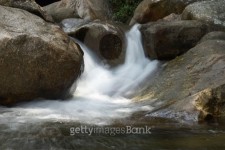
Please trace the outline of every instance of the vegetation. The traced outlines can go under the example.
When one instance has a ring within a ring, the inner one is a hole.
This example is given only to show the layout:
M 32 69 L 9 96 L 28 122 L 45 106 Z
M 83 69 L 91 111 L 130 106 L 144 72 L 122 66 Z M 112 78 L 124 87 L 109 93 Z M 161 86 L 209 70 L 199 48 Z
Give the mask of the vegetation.
M 112 7 L 113 15 L 113 20 L 118 21 L 125 23 L 132 17 L 135 10 L 138 5 L 142 0 L 109 0 Z

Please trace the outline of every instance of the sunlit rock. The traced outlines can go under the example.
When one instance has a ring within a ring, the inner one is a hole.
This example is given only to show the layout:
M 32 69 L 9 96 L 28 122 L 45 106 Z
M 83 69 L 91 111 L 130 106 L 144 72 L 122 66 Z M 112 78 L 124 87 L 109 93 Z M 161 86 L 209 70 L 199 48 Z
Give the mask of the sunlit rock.
M 61 0 L 61 1 L 45 6 L 44 9 L 53 17 L 56 22 L 59 22 L 63 20 L 63 19 L 72 18 L 81 18 L 87 20 L 94 20 L 98 19 L 103 20 L 108 20 L 110 17 L 110 11 L 109 7 L 108 0 Z
M 143 0 L 136 9 L 134 13 L 134 15 L 131 21 L 130 20 L 130 25 L 137 23 L 143 24 L 152 21 L 156 21 L 165 17 L 173 13 L 177 14 L 181 14 L 186 6 L 191 3 L 198 1 L 196 0 Z
M 213 23 L 213 24 L 221 26 L 225 26 L 225 16 L 224 12 L 225 8 L 225 1 L 223 0 L 212 0 L 214 1 L 209 1 L 197 2 L 190 5 L 186 7 L 183 13 L 182 14 L 182 19 L 185 20 L 199 20 L 204 21 L 209 23 Z

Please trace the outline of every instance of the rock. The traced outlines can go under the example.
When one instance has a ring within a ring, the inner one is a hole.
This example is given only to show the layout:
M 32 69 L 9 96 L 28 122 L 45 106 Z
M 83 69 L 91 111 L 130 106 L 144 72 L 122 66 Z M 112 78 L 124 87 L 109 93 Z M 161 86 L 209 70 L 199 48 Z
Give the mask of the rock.
M 198 117 L 198 120 L 201 121 L 205 120 L 209 121 L 213 119 L 218 117 L 225 116 L 225 105 L 224 107 L 225 99 L 225 84 L 223 85 L 221 85 L 215 88 L 212 88 L 206 89 L 196 94 L 192 97 L 193 103 L 195 107 L 200 113 Z
M 65 19 L 61 21 L 60 25 L 63 30 L 67 33 L 73 32 L 75 30 L 81 26 L 86 24 L 90 22 L 90 21 L 82 19 L 74 18 L 67 18 L 69 19 Z
M 185 20 L 199 20 L 211 23 L 218 25 L 225 26 L 225 16 L 224 12 L 225 8 L 225 1 L 223 0 L 215 0 L 213 1 L 209 1 L 197 2 L 190 5 L 186 7 L 182 14 L 182 19 Z
M 180 14 L 182 13 L 185 7 L 189 4 L 198 1 L 196 0 L 143 0 L 136 9 L 134 13 L 134 15 L 130 22 L 130 25 L 135 25 L 133 24 L 137 23 L 143 24 L 151 21 L 156 21 L 165 17 L 171 14 L 171 13 Z
M 224 96 L 225 95 L 219 93 L 214 96 L 214 92 L 207 94 L 206 92 L 206 98 L 201 98 L 203 94 L 197 93 L 204 90 L 209 89 L 214 89 L 221 86 L 225 84 L 225 51 L 224 49 L 225 45 L 225 41 L 221 40 L 210 40 L 203 42 L 198 45 L 190 50 L 188 52 L 165 64 L 162 67 L 149 82 L 149 86 L 135 99 L 140 100 L 148 100 L 151 106 L 156 109 L 149 113 L 149 116 L 168 117 L 175 119 L 179 119 L 187 121 L 197 121 L 211 116 L 207 117 L 207 113 L 217 116 L 216 109 L 214 108 L 221 106 L 222 101 L 224 101 Z M 196 97 L 195 93 L 199 97 L 195 104 L 191 103 L 195 100 L 192 96 Z M 221 107 L 219 115 L 224 115 L 225 109 Z M 219 95 L 224 95 L 221 99 Z M 203 110 L 204 114 L 202 116 L 201 113 Z M 219 99 L 214 100 L 217 96 Z M 210 102 L 215 102 L 215 106 L 213 103 Z M 213 97 L 211 101 L 211 97 Z
M 174 119 L 186 121 L 196 121 L 200 122 L 207 121 L 215 121 L 217 118 L 225 116 L 225 105 L 224 107 L 225 99 L 225 84 L 212 88 L 208 88 L 197 93 L 193 95 L 178 101 L 176 103 L 172 103 L 172 104 L 165 108 L 160 109 L 154 112 L 148 114 L 148 116 L 155 117 L 160 117 Z
M 207 34 L 201 39 L 200 43 L 203 42 L 207 41 L 208 40 L 225 40 L 225 32 L 219 31 L 213 31 L 215 32 L 211 32 Z
M 83 25 L 79 27 L 76 26 L 71 28 L 64 29 L 64 33 L 65 32 L 69 35 L 81 41 L 88 47 L 92 50 L 93 50 L 96 55 L 105 63 L 110 65 L 113 66 L 123 63 L 125 56 L 125 44 L 126 44 L 123 30 L 117 25 L 112 23 L 106 22 L 94 21 L 96 22 L 91 22 L 87 24 Z
M 22 9 L 30 12 L 31 13 L 32 13 L 40 17 L 49 22 L 53 22 L 53 20 L 51 16 L 47 14 L 47 12 L 42 9 L 43 8 L 39 6 L 35 1 L 36 0 L 0 0 L 0 5 L 11 7 Z
M 69 7 L 65 7 L 64 4 L 63 6 L 61 1 L 57 2 L 51 4 L 44 7 L 43 7 L 46 12 L 51 15 L 55 22 L 60 22 L 64 19 L 69 18 L 79 18 L 79 16 L 74 8 Z
M 74 82 L 80 75 L 83 69 L 83 54 L 79 46 L 72 41 L 58 26 L 50 24 L 38 17 L 26 11 L 14 8 L 0 6 L 0 71 L 1 69 L 0 75 L 1 79 L 0 82 L 0 104 L 8 105 L 27 100 L 30 100 L 38 98 L 55 99 L 63 98 L 69 94 L 69 91 Z
M 43 8 L 50 14 L 51 14 L 55 21 L 59 22 L 63 20 L 63 19 L 72 18 L 81 18 L 87 20 L 94 20 L 98 19 L 103 20 L 108 20 L 110 17 L 110 11 L 108 3 L 108 0 L 60 0 L 62 1 L 51 4 Z
M 163 18 L 162 21 L 180 21 L 181 19 L 181 15 L 178 15 L 173 13 Z
M 145 24 L 141 26 L 140 30 L 142 34 L 143 44 L 145 50 L 148 57 L 152 59 L 166 60 L 175 58 L 177 56 L 182 54 L 191 48 L 195 46 L 202 37 L 208 32 L 209 32 L 209 27 L 205 24 L 198 21 L 176 21 L 170 22 L 166 21 L 168 22 L 158 22 Z

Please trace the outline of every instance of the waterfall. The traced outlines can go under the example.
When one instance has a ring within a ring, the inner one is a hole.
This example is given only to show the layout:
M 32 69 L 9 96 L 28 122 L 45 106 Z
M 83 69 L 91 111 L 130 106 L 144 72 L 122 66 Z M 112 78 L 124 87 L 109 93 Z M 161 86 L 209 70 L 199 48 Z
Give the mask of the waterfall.
M 157 61 L 151 61 L 145 57 L 144 51 L 142 45 L 141 38 L 141 34 L 138 28 L 140 25 L 136 25 L 126 34 L 127 42 L 127 48 L 126 52 L 125 63 L 118 67 L 113 69 L 109 69 L 101 64 L 97 63 L 100 61 L 96 57 L 86 46 L 81 43 L 79 43 L 84 52 L 85 70 L 77 90 L 75 94 L 79 93 L 82 95 L 88 95 L 93 96 L 93 94 L 101 95 L 116 96 L 123 96 L 134 92 L 140 83 L 155 69 L 157 65 Z
M 138 25 L 135 25 L 130 31 L 126 33 L 127 43 L 125 63 L 115 68 L 110 69 L 99 63 L 98 58 L 86 46 L 81 43 L 79 43 L 84 52 L 85 69 L 78 84 L 77 89 L 72 99 L 65 101 L 54 101 L 46 100 L 26 103 L 15 108 L 9 108 L 12 109 L 0 117 L 0 120 L 7 121 L 9 116 L 15 116 L 14 121 L 25 122 L 29 119 L 34 121 L 37 120 L 71 121 L 92 124 L 108 124 L 115 119 L 122 118 L 130 116 L 133 112 L 143 110 L 148 110 L 152 109 L 151 106 L 135 106 L 129 98 L 125 96 L 134 92 L 140 85 L 157 67 L 157 61 L 151 61 L 145 57 L 145 56 L 141 41 L 141 36 Z M 20 115 L 16 115 L 18 111 Z

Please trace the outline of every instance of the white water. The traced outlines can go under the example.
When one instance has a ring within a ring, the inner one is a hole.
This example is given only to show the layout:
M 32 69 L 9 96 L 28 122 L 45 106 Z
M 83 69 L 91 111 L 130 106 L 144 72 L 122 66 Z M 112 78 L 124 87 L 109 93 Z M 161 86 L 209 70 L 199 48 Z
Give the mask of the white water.
M 141 42 L 141 35 L 136 24 L 126 35 L 128 44 L 126 54 L 126 58 L 124 64 L 114 69 L 109 69 L 102 64 L 99 64 L 98 58 L 93 54 L 84 45 L 80 43 L 81 47 L 84 51 L 85 69 L 73 98 L 67 101 L 51 101 L 47 100 L 27 103 L 15 108 L 1 108 L 0 117 L 0 122 L 7 122 L 10 120 L 16 122 L 26 123 L 28 121 L 52 120 L 57 121 L 71 121 L 92 124 L 96 124 L 100 125 L 104 124 L 108 124 L 115 119 L 124 118 L 130 116 L 133 112 L 143 110 L 152 110 L 151 106 L 135 106 L 130 99 L 125 98 L 125 96 L 130 94 L 137 90 L 142 82 L 156 69 L 157 61 L 151 61 L 145 57 Z

